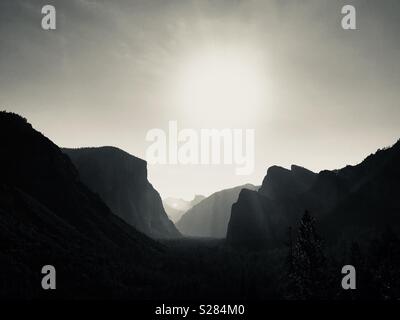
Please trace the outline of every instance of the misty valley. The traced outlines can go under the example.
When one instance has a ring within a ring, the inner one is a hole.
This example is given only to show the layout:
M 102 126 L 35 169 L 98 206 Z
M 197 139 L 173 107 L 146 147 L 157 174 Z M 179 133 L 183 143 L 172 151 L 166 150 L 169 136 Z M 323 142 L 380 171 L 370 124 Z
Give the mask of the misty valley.
M 208 197 L 197 196 L 191 201 L 176 199 L 163 199 L 147 179 L 147 165 L 145 161 L 117 148 L 101 147 L 71 149 L 61 148 L 33 128 L 26 119 L 14 113 L 0 112 L 1 157 L 0 162 L 0 261 L 2 268 L 0 276 L 0 296 L 10 299 L 83 299 L 87 298 L 110 299 L 198 301 L 206 300 L 258 301 L 280 299 L 294 300 L 323 299 L 345 300 L 366 299 L 396 299 L 400 298 L 399 180 L 400 142 L 372 154 L 359 164 L 332 171 L 326 170 L 317 173 L 296 165 L 288 169 L 274 165 L 268 169 L 260 187 L 249 184 L 215 192 Z M 55 266 L 57 285 L 47 291 L 42 288 L 42 266 Z
M 257 319 L 298 318 L 303 310 L 307 318 L 338 314 L 337 319 L 354 312 L 354 320 L 370 308 L 380 308 L 376 318 L 385 319 L 384 312 L 400 305 L 400 0 L 282 0 L 68 0 L 0 0 L 0 308 L 4 319 L 9 312 L 15 319 L 38 312 L 38 317 L 96 318 L 96 313 L 107 319 L 173 320 L 194 318 Z

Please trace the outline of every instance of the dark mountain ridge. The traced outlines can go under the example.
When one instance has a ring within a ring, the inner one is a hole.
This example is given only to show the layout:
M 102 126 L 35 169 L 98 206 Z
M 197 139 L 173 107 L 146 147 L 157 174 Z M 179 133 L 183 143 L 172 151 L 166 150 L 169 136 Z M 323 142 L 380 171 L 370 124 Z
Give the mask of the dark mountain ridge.
M 166 214 L 159 194 L 147 180 L 147 163 L 143 160 L 133 156 L 126 152 L 114 147 L 100 147 L 94 148 L 62 149 L 71 159 L 78 170 L 82 180 L 90 189 L 98 194 L 110 208 L 112 211 L 126 222 L 147 235 L 154 238 L 172 238 L 181 236 Z
M 355 238 L 358 234 L 387 226 L 398 227 L 400 223 L 400 189 L 398 183 L 400 176 L 400 170 L 397 165 L 400 161 L 400 143 L 399 141 L 390 148 L 382 149 L 369 156 L 360 164 L 353 166 L 347 166 L 342 169 L 329 171 L 325 170 L 316 175 L 302 168 L 301 175 L 295 174 L 299 167 L 293 165 L 291 170 L 275 167 L 271 167 L 268 171 L 259 192 L 242 191 L 237 202 L 233 205 L 227 238 L 228 242 L 239 245 L 254 244 L 282 245 L 285 241 L 288 228 L 296 225 L 304 211 L 308 210 L 316 217 L 323 232 L 330 239 L 337 239 L 343 236 L 347 238 Z
M 141 271 L 144 266 L 151 267 L 150 261 L 162 253 L 163 247 L 137 231 L 114 214 L 110 210 L 97 195 L 93 193 L 81 182 L 77 171 L 71 161 L 57 146 L 27 123 L 26 119 L 12 113 L 0 112 L 0 253 L 0 263 L 2 267 L 0 278 L 0 295 L 4 295 L 8 298 L 19 297 L 46 297 L 50 294 L 41 289 L 41 268 L 46 264 L 54 265 L 57 269 L 59 288 L 51 296 L 76 298 L 80 296 L 91 297 L 124 294 L 128 290 L 133 296 L 141 292 L 145 296 L 146 292 L 138 279 L 149 277 Z M 122 270 L 130 268 L 129 273 L 124 274 Z

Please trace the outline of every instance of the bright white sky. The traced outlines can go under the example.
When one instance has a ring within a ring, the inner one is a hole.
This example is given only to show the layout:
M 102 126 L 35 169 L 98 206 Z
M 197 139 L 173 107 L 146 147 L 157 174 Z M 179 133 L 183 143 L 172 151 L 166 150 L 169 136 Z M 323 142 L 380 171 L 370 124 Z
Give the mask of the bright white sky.
M 149 143 L 145 141 L 146 132 L 153 128 L 167 129 L 169 120 L 176 120 L 180 129 L 223 128 L 256 129 L 255 170 L 251 176 L 235 176 L 234 166 L 218 165 L 149 165 L 149 179 L 164 198 L 170 196 L 190 199 L 195 194 L 208 194 L 221 189 L 247 183 L 260 184 L 269 165 L 289 166 L 293 163 L 318 171 L 357 163 L 376 149 L 394 143 L 400 136 L 400 51 L 398 37 L 400 30 L 400 2 L 395 0 L 323 1 L 199 0 L 96 1 L 92 0 L 53 1 L 57 10 L 57 31 L 45 32 L 40 27 L 40 9 L 47 1 L 2 0 L 0 6 L 0 108 L 23 114 L 38 129 L 60 146 L 68 147 L 114 145 L 144 159 Z M 345 4 L 354 4 L 357 9 L 357 31 L 343 31 L 340 26 L 340 9 Z

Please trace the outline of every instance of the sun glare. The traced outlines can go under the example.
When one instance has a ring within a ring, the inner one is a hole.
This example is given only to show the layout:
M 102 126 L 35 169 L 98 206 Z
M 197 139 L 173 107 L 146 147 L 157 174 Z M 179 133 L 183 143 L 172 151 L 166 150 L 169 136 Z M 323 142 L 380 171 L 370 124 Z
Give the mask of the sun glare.
M 262 74 L 262 70 L 258 64 L 248 57 L 242 55 L 231 53 L 219 53 L 215 52 L 206 54 L 200 55 L 192 60 L 184 67 L 180 77 L 180 84 L 178 93 L 180 97 L 181 105 L 187 110 L 200 114 L 222 116 L 243 114 L 243 112 L 255 114 L 260 107 L 265 103 L 265 80 Z

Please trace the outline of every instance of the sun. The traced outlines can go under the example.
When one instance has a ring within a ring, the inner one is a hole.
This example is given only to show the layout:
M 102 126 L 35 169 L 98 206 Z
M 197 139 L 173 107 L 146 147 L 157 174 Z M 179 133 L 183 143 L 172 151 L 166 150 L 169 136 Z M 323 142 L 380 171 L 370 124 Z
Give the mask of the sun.
M 214 51 L 197 55 L 186 64 L 180 73 L 178 93 L 181 107 L 195 116 L 233 117 L 240 118 L 243 113 L 251 113 L 255 114 L 265 101 L 266 82 L 263 76 L 262 67 L 249 56 L 236 52 Z

